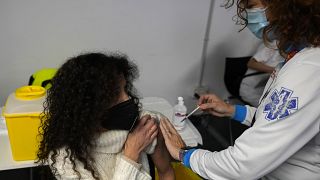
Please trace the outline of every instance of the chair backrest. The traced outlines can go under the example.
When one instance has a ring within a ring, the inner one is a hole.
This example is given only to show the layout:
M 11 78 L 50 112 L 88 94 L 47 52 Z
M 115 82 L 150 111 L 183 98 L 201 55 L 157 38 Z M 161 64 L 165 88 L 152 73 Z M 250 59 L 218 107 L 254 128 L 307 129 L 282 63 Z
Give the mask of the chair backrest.
M 247 64 L 251 57 L 252 56 L 248 56 L 244 57 L 226 57 L 225 62 L 225 66 L 224 81 L 227 89 L 232 96 L 239 97 L 239 91 L 241 82 L 247 70 Z
M 30 76 L 29 80 L 28 85 L 41 86 L 45 88 L 45 89 L 49 89 L 51 86 L 51 80 L 54 76 L 56 74 L 57 70 L 56 68 L 44 68 L 37 71 L 33 74 Z

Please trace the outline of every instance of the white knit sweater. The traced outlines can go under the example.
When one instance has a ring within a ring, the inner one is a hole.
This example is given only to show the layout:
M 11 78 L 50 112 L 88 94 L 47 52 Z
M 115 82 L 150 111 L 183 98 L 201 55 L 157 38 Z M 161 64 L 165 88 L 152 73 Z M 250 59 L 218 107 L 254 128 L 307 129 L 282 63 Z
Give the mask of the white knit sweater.
M 100 179 L 105 180 L 149 180 L 152 178 L 149 174 L 150 171 L 148 162 L 147 155 L 153 153 L 156 145 L 156 139 L 152 144 L 146 148 L 145 152 L 141 153 L 139 163 L 137 163 L 125 157 L 122 153 L 123 147 L 127 137 L 129 131 L 119 130 L 111 130 L 103 133 L 97 139 L 97 147 L 93 151 L 93 157 L 95 161 L 95 165 L 100 177 Z M 55 178 L 66 180 L 74 179 L 78 179 L 77 173 L 72 169 L 72 164 L 69 158 L 64 159 L 67 155 L 64 147 L 59 150 L 59 154 L 56 160 L 56 164 L 53 166 L 57 168 L 57 173 L 60 175 Z M 89 171 L 85 169 L 81 162 L 76 160 L 77 170 L 81 175 L 81 180 L 89 180 L 94 179 Z M 52 162 L 50 159 L 49 161 L 50 165 Z M 146 112 L 141 113 L 146 115 Z M 158 113 L 156 116 L 159 117 Z

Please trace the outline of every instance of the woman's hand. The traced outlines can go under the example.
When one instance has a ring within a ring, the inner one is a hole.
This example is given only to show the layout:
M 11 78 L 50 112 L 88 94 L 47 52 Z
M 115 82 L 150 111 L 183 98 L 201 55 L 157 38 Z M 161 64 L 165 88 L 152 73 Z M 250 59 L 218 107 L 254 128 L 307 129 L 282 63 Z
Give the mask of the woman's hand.
M 158 129 L 157 125 L 155 121 L 150 115 L 147 115 L 142 117 L 139 121 L 137 126 L 136 127 L 133 131 L 134 132 L 129 133 L 125 144 L 124 151 L 124 155 L 130 159 L 136 162 L 138 162 L 139 157 L 141 152 L 156 138 L 158 133 Z
M 170 154 L 167 149 L 165 143 L 165 141 L 161 132 L 162 131 L 159 131 L 157 137 L 157 144 L 155 148 L 154 152 L 151 156 L 152 159 L 156 168 L 157 168 L 158 175 L 160 180 L 173 180 L 175 179 L 175 175 L 174 170 L 171 164 L 171 158 Z
M 232 117 L 234 113 L 235 110 L 233 105 L 231 105 L 225 102 L 215 95 L 213 94 L 209 94 L 207 95 L 202 95 L 199 100 L 198 103 L 199 106 L 202 111 L 208 112 L 213 115 L 220 117 Z
M 180 135 L 178 133 L 174 127 L 169 121 L 167 118 L 164 118 L 160 120 L 160 128 L 164 138 L 166 146 L 169 152 L 174 159 L 179 160 L 179 151 L 186 146 Z

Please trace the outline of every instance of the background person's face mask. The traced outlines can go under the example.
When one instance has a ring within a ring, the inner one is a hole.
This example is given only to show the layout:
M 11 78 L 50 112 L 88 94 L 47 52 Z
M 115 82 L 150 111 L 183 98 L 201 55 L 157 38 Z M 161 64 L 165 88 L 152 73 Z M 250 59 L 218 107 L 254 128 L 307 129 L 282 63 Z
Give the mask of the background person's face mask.
M 101 124 L 103 128 L 110 130 L 127 130 L 129 131 L 133 129 L 135 125 L 139 118 L 139 108 L 137 104 L 136 104 L 132 98 L 128 100 L 120 103 L 110 108 L 104 119 Z
M 263 34 L 263 30 L 269 23 L 266 17 L 265 10 L 265 8 L 255 8 L 251 9 L 247 9 L 247 16 L 248 24 L 247 26 L 249 29 L 257 38 L 262 39 Z

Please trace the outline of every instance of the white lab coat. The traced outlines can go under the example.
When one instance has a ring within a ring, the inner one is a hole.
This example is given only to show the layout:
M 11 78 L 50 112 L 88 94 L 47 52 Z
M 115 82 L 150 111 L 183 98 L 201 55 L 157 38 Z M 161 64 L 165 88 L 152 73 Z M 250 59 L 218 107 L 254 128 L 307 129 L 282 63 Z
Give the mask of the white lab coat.
M 261 178 L 266 179 L 297 180 L 320 180 L 320 174 L 320 102 L 320 48 L 306 48 L 297 54 L 278 71 L 274 79 L 270 78 L 266 86 L 264 94 L 269 91 L 267 96 L 261 99 L 261 103 L 257 109 L 252 107 L 247 106 L 247 113 L 243 124 L 250 125 L 255 112 L 256 112 L 256 121 L 253 126 L 247 130 L 236 140 L 234 145 L 220 152 L 211 152 L 204 150 L 196 150 L 191 156 L 190 161 L 191 169 L 205 178 L 218 180 L 227 179 L 248 180 Z

